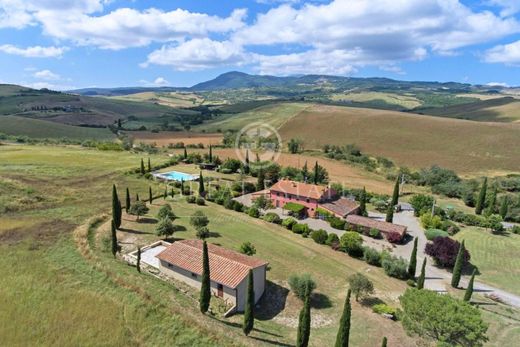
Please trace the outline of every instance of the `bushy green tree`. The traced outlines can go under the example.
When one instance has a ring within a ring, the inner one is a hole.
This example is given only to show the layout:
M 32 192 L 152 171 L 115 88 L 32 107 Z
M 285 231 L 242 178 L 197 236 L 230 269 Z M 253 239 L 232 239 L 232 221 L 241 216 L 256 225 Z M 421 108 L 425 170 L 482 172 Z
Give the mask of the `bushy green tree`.
M 206 227 L 209 223 L 209 219 L 208 218 L 204 213 L 203 211 L 197 210 L 190 218 L 190 224 L 196 229 L 198 229 L 202 227 Z
M 483 322 L 478 308 L 473 307 L 467 303 L 456 299 L 447 294 L 441 294 L 428 290 L 418 290 L 414 288 L 409 288 L 400 298 L 401 305 L 404 310 L 400 317 L 404 328 L 409 333 L 433 339 L 444 345 L 454 346 L 481 347 L 488 339 L 486 336 L 487 324 Z
M 136 201 L 131 207 L 129 211 L 130 214 L 138 216 L 137 217 L 137 221 L 139 221 L 140 217 L 141 216 L 146 214 L 147 212 L 148 214 L 149 209 L 143 201 Z
M 350 301 L 351 291 L 349 288 L 344 304 L 343 312 L 340 321 L 339 328 L 336 339 L 335 347 L 349 347 L 349 342 L 351 314 L 351 306 Z
M 253 272 L 250 268 L 249 272 L 246 302 L 244 313 L 244 319 L 242 328 L 245 335 L 247 336 L 252 330 L 254 326 L 254 307 L 255 303 L 254 282 Z
M 362 256 L 363 252 L 362 243 L 363 245 L 363 239 L 359 233 L 355 232 L 347 232 L 341 236 L 340 241 L 340 245 L 341 249 L 348 253 L 349 255 L 357 257 Z
M 209 308 L 211 298 L 210 275 L 209 256 L 208 251 L 208 247 L 206 241 L 203 241 L 203 252 L 202 262 L 203 262 L 202 266 L 203 270 L 202 272 L 201 287 L 199 303 L 199 308 L 202 313 L 206 313 Z
M 312 279 L 311 275 L 307 273 L 304 273 L 300 275 L 296 274 L 289 275 L 288 281 L 291 291 L 301 300 L 305 300 L 305 295 L 307 294 L 311 295 L 316 287 L 316 282 Z
M 157 215 L 158 219 L 162 219 L 167 218 L 173 221 L 174 219 L 175 221 L 176 217 L 172 209 L 171 205 L 167 203 L 160 208 L 158 213 Z
M 245 254 L 249 256 L 254 256 L 252 255 L 256 254 L 256 249 L 252 243 L 248 241 L 243 243 L 242 243 L 239 249 L 240 253 Z
M 478 215 L 482 214 L 482 210 L 483 211 L 485 207 L 487 188 L 487 177 L 485 177 L 479 194 L 476 205 L 475 212 Z
M 409 263 L 408 268 L 408 273 L 410 278 L 415 278 L 416 269 L 417 261 L 417 253 L 418 241 L 418 237 L 415 237 L 414 244 Z
M 155 230 L 157 235 L 160 236 L 169 236 L 173 235 L 175 229 L 172 222 L 168 217 L 162 219 L 158 222 Z
M 453 270 L 452 276 L 451 285 L 454 288 L 458 288 L 461 277 L 462 269 L 464 262 L 464 258 L 465 244 L 463 239 L 462 241 L 458 251 L 457 256 Z
M 372 282 L 364 275 L 360 273 L 356 273 L 348 277 L 347 280 L 349 284 L 349 287 L 355 297 L 355 300 L 358 301 L 360 297 L 362 298 L 374 292 L 374 287 Z

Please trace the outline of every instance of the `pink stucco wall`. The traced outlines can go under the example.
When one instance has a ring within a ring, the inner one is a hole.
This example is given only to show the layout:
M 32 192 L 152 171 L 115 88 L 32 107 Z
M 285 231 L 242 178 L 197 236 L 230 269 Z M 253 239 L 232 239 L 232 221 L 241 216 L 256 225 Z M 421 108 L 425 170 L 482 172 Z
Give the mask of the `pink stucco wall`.
M 297 203 L 303 205 L 307 208 L 307 213 L 310 217 L 314 217 L 318 205 L 321 201 L 317 199 L 314 199 L 296 195 L 280 192 L 274 191 L 270 191 L 270 198 L 273 206 L 282 208 L 286 203 L 291 202 Z M 323 195 L 323 197 L 331 197 L 335 195 L 335 192 L 332 190 L 327 190 Z

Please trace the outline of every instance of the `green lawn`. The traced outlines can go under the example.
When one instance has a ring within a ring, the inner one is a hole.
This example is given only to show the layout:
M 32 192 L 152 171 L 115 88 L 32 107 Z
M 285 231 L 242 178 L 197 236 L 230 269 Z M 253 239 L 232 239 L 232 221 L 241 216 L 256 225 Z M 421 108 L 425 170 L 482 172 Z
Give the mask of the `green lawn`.
M 456 234 L 455 238 L 459 240 L 465 240 L 465 243 L 471 255 L 471 263 L 478 267 L 481 274 L 478 279 L 482 281 L 519 295 L 520 295 L 520 235 L 508 233 L 504 235 L 493 235 L 491 232 L 481 228 L 469 227 Z

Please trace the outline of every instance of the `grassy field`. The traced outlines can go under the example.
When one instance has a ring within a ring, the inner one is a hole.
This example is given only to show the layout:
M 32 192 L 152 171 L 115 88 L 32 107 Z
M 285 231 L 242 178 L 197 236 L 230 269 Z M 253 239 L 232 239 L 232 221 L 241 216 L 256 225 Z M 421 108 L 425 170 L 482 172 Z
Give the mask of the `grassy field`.
M 252 123 L 259 122 L 265 123 L 270 125 L 277 129 L 287 122 L 287 121 L 296 116 L 301 112 L 305 110 L 309 105 L 300 103 L 275 103 L 262 106 L 253 109 L 242 113 L 226 115 L 218 118 L 216 121 L 193 127 L 194 131 L 204 130 L 209 133 L 218 131 L 219 129 L 223 131 L 228 130 L 239 130 Z
M 418 107 L 422 105 L 421 101 L 412 95 L 405 95 L 392 93 L 380 92 L 371 92 L 367 91 L 365 92 L 355 92 L 332 94 L 330 97 L 331 100 L 336 101 L 345 101 L 364 102 L 378 100 L 384 101 L 388 104 L 397 105 L 402 107 L 406 109 L 412 109 Z
M 504 235 L 495 235 L 488 231 L 481 228 L 469 227 L 464 229 L 454 237 L 459 240 L 465 240 L 466 246 L 470 252 L 471 256 L 471 263 L 478 267 L 479 271 L 482 273 L 478 278 L 482 281 L 496 286 L 516 294 L 520 296 L 520 235 L 517 235 L 508 233 Z
M 111 131 L 106 128 L 94 128 L 74 126 L 36 119 L 14 116 L 0 116 L 0 132 L 10 135 L 22 135 L 34 138 L 67 138 L 81 140 L 91 139 L 100 140 L 111 140 L 115 139 L 115 135 Z
M 502 97 L 489 98 L 466 104 L 420 110 L 421 113 L 441 117 L 454 118 L 488 122 L 520 122 L 520 102 L 517 98 L 500 96 Z
M 191 107 L 199 105 L 203 103 L 205 99 L 194 93 L 177 93 L 173 92 L 169 93 L 143 92 L 142 93 L 138 93 L 120 96 L 111 97 L 108 99 L 122 100 L 142 102 L 154 103 L 166 106 L 173 107 Z
M 221 133 L 210 133 L 176 132 L 163 131 L 156 133 L 145 131 L 140 131 L 136 132 L 126 132 L 133 139 L 135 143 L 154 143 L 158 146 L 162 147 L 170 144 L 174 144 L 178 142 L 182 142 L 186 145 L 203 143 L 202 144 L 206 146 L 221 144 L 223 136 Z
M 520 128 L 519 124 L 484 123 L 379 110 L 326 106 L 315 106 L 306 109 L 285 123 L 279 131 L 285 142 L 291 138 L 301 138 L 307 148 L 318 148 L 325 144 L 345 145 L 353 143 L 358 145 L 362 151 L 371 155 L 390 158 L 398 164 L 415 168 L 428 167 L 434 164 L 453 169 L 462 174 L 478 174 L 493 172 L 517 171 L 520 166 L 520 157 L 517 152 L 520 145 Z

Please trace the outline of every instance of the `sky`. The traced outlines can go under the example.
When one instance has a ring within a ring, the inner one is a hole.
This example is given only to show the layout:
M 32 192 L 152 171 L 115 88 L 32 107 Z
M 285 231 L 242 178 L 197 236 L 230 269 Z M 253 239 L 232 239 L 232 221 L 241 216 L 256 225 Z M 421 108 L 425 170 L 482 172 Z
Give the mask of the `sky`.
M 275 75 L 325 74 L 358 77 L 385 77 L 402 80 L 449 81 L 494 85 L 520 86 L 520 0 L 228 0 L 164 0 L 0 0 L 0 83 L 14 83 L 32 87 L 62 90 L 91 87 L 146 86 L 189 86 L 210 79 L 228 71 Z

